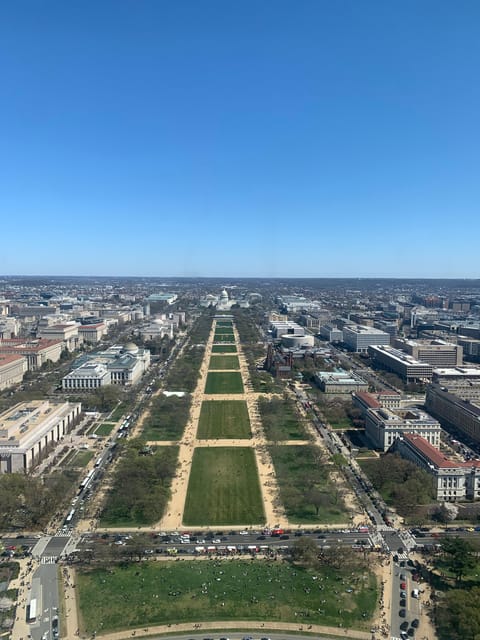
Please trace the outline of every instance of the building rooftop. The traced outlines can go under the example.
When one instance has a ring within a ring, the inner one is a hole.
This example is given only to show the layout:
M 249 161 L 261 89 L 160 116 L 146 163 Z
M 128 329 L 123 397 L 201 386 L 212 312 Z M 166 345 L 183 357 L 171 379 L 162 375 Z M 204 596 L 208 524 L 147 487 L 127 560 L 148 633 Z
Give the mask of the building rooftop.
M 10 339 L 0 339 L 0 351 L 3 349 L 15 349 L 22 352 L 28 351 L 29 352 L 35 352 L 54 345 L 62 344 L 62 340 L 54 340 L 42 338 L 26 339 L 8 338 Z
M 435 467 L 440 469 L 455 468 L 469 468 L 473 467 L 480 468 L 480 461 L 476 460 L 465 462 L 459 462 L 449 459 L 442 453 L 431 445 L 427 440 L 420 436 L 412 434 L 406 433 L 402 437 L 410 443 L 415 448 Z
M 328 383 L 343 384 L 347 385 L 354 384 L 366 384 L 366 381 L 354 372 L 349 372 L 342 370 L 339 370 L 332 372 L 329 371 L 327 372 L 318 371 L 316 374 L 318 378 L 324 382 Z
M 476 377 L 480 377 L 480 368 L 474 367 L 448 367 L 446 368 L 435 368 L 433 371 L 434 375 L 438 377 L 462 377 L 467 378 Z
M 416 365 L 430 367 L 432 366 L 430 364 L 416 359 L 412 356 L 400 350 L 395 348 L 388 345 L 371 345 L 369 348 L 370 350 L 382 352 L 386 354 L 390 357 L 396 360 L 404 363 L 410 365 Z
M 69 413 L 74 405 L 67 402 L 58 403 L 54 403 L 44 400 L 34 400 L 27 402 L 18 404 L 6 411 L 0 415 L 0 447 L 10 447 L 21 446 L 34 436 L 38 429 L 43 427 L 56 420 L 64 413 Z
M 348 325 L 344 328 L 358 334 L 362 334 L 389 335 L 383 331 L 374 327 L 367 326 L 361 325 Z
M 0 366 L 6 365 L 19 360 L 24 359 L 24 358 L 25 357 L 20 354 L 8 354 L 0 353 Z
M 368 407 L 373 409 L 377 409 L 381 407 L 381 404 L 375 399 L 373 395 L 367 392 L 357 391 L 359 392 L 355 392 L 355 396 L 361 399 Z

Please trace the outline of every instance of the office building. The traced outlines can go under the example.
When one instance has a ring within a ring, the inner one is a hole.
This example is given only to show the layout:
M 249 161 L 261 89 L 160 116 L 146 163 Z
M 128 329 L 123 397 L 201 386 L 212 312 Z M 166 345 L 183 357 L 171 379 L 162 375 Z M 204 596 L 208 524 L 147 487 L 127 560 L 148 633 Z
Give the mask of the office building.
M 381 408 L 396 409 L 400 409 L 401 398 L 400 394 L 392 391 L 384 390 L 385 391 L 371 392 L 363 392 L 365 391 L 354 392 L 352 395 L 353 404 L 362 411 L 362 415 L 365 416 L 368 409 L 377 409 Z
M 64 348 L 69 351 L 73 351 L 79 348 L 80 344 L 82 343 L 82 339 L 79 333 L 79 324 L 75 322 L 70 323 L 60 324 L 56 324 L 40 327 L 37 333 L 38 337 L 51 340 L 62 341 Z
M 27 360 L 25 356 L 20 355 L 0 354 L 0 390 L 10 387 L 21 382 L 28 368 Z
M 89 343 L 96 343 L 100 341 L 103 336 L 107 333 L 107 325 L 103 322 L 99 322 L 101 323 L 83 324 L 78 327 L 78 335 L 84 342 Z
M 408 340 L 396 338 L 393 344 L 395 348 L 403 350 L 415 359 L 419 361 L 428 363 L 435 367 L 450 367 L 461 366 L 463 362 L 463 350 L 460 345 L 454 344 L 441 340 Z
M 43 400 L 36 400 L 16 405 L 0 415 L 0 473 L 27 472 L 34 468 L 72 429 L 79 419 L 81 412 L 81 404 L 65 402 L 55 403 Z
M 51 340 L 35 338 L 27 339 L 13 338 L 15 339 L 0 339 L 0 354 L 9 355 L 20 355 L 26 357 L 29 371 L 34 371 L 40 369 L 43 364 L 49 361 L 56 363 L 60 358 L 63 346 L 63 343 L 59 340 Z
M 274 339 L 280 339 L 284 335 L 290 335 L 305 336 L 305 328 L 295 322 L 286 320 L 288 321 L 275 321 L 270 323 L 270 330 Z
M 423 382 L 431 380 L 433 373 L 433 368 L 430 364 L 418 361 L 411 356 L 399 350 L 389 346 L 369 346 L 368 350 L 369 356 L 373 359 L 373 364 L 397 374 L 407 382 L 412 382 L 419 381 Z
M 345 371 L 341 369 L 334 372 L 316 372 L 314 378 L 316 383 L 323 392 L 333 394 L 350 394 L 351 392 L 366 391 L 368 388 L 368 383 L 356 373 L 352 371 Z
M 417 409 L 410 409 L 404 412 L 400 415 L 386 408 L 369 408 L 365 414 L 365 433 L 375 449 L 385 452 L 390 448 L 396 439 L 406 433 L 411 433 L 422 436 L 434 447 L 438 449 L 440 445 L 440 438 L 441 428 L 439 422 L 424 412 Z
M 320 336 L 330 342 L 343 342 L 343 334 L 342 330 L 331 324 L 324 324 L 320 326 Z
M 476 444 L 480 443 L 480 404 L 476 404 L 471 401 L 462 399 L 457 395 L 449 391 L 437 384 L 431 384 L 427 386 L 425 406 L 428 411 L 446 426 L 457 430 L 465 436 L 472 442 Z
M 371 345 L 390 345 L 390 335 L 387 333 L 373 327 L 358 325 L 345 325 L 343 328 L 343 340 L 346 346 L 353 351 L 360 353 L 366 353 Z
M 414 434 L 405 434 L 396 440 L 394 449 L 404 458 L 411 461 L 434 477 L 435 481 L 436 499 L 443 502 L 451 502 L 467 500 L 476 500 L 480 498 L 480 461 L 457 462 L 448 458 L 423 438 Z

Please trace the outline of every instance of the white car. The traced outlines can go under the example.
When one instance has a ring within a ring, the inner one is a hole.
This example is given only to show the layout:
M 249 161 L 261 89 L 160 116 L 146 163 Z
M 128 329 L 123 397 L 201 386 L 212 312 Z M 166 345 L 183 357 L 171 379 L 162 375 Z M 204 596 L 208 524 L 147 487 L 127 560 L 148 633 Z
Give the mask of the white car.
M 249 531 L 245 530 L 243 530 L 239 532 L 241 536 L 242 535 L 249 535 Z
M 217 538 L 216 538 L 212 540 L 212 543 L 215 544 L 220 544 L 221 542 L 221 540 Z

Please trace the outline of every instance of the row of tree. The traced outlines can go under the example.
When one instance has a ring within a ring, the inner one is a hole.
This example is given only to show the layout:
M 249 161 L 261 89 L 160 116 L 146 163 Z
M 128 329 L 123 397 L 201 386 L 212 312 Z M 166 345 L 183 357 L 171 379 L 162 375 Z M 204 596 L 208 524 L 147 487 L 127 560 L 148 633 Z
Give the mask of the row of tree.
M 191 400 L 190 396 L 182 396 L 184 397 L 158 395 L 154 397 L 151 402 L 148 415 L 145 419 L 142 426 L 144 436 L 146 440 L 177 440 L 181 438 L 188 420 L 191 404 Z
M 134 439 L 127 442 L 121 458 L 114 473 L 112 488 L 109 492 L 102 515 L 102 523 L 107 526 L 137 526 L 151 524 L 159 520 L 162 516 L 169 498 L 171 482 L 177 465 L 178 447 L 162 447 L 151 449 L 147 448 L 142 440 Z
M 0 475 L 0 531 L 8 531 L 13 529 L 32 530 L 38 530 L 43 529 L 60 505 L 61 500 L 72 493 L 72 488 L 78 482 L 78 474 L 70 469 L 40 478 L 17 473 L 5 474 Z
M 362 461 L 362 466 L 376 490 L 380 493 L 388 505 L 394 506 L 400 515 L 411 518 L 416 512 L 418 506 L 428 504 L 435 501 L 436 495 L 434 481 L 431 475 L 421 469 L 411 462 L 403 459 L 397 454 L 386 454 L 377 459 Z

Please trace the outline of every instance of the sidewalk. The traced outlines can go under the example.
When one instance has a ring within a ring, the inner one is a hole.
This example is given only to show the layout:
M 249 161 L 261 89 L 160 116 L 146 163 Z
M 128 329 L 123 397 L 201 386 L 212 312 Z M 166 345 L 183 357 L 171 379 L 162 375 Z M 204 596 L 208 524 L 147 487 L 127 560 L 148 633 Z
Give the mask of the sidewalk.
M 16 561 L 20 564 L 20 569 L 18 577 L 12 580 L 9 585 L 9 589 L 18 589 L 16 613 L 16 617 L 11 635 L 10 640 L 24 640 L 30 635 L 30 627 L 26 620 L 26 609 L 29 598 L 29 594 L 31 586 L 31 581 L 34 573 L 39 566 L 38 562 L 29 558 L 23 558 Z M 28 567 L 31 562 L 31 568 Z

